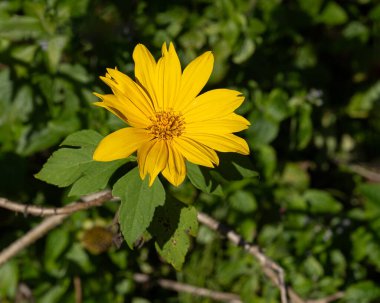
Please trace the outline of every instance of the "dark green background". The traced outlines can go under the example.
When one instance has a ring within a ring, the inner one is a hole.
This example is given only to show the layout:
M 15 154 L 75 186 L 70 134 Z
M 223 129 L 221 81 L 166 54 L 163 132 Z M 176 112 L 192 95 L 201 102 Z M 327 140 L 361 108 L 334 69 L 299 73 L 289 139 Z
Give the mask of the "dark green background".
M 241 90 L 247 99 L 238 112 L 248 118 L 253 125 L 240 135 L 247 138 L 252 151 L 249 157 L 259 173 L 259 178 L 234 181 L 223 185 L 224 196 L 199 194 L 188 181 L 178 189 L 167 187 L 174 195 L 188 203 L 199 197 L 194 206 L 237 229 L 248 240 L 257 243 L 285 269 L 287 282 L 304 298 L 321 298 L 341 290 L 346 293 L 341 302 L 380 302 L 380 186 L 373 177 L 368 178 L 363 172 L 379 170 L 380 148 L 380 3 L 368 0 L 281 0 L 159 1 L 41 0 L 30 1 L 2 0 L 0 4 L 0 195 L 25 203 L 59 206 L 67 202 L 66 191 L 36 180 L 33 176 L 67 135 L 81 129 L 93 129 L 105 134 L 122 126 L 121 122 L 104 110 L 90 105 L 98 99 L 91 92 L 109 92 L 97 77 L 104 74 L 106 67 L 116 67 L 133 76 L 132 50 L 137 43 L 144 43 L 157 58 L 163 41 L 174 41 L 183 66 L 206 50 L 213 50 L 215 57 L 215 69 L 206 89 L 225 87 Z M 15 299 L 19 282 L 31 288 L 36 302 L 72 302 L 74 297 L 73 278 L 78 275 L 82 281 L 84 302 L 212 302 L 189 295 L 169 292 L 156 287 L 147 288 L 133 282 L 132 273 L 142 272 L 212 289 L 239 293 L 245 302 L 279 302 L 279 291 L 264 277 L 256 260 L 202 226 L 180 273 L 160 261 L 150 241 L 132 252 L 124 245 L 118 250 L 113 248 L 96 256 L 81 245 L 82 234 L 90 225 L 110 225 L 116 208 L 111 205 L 103 208 L 75 214 L 60 227 L 0 268 L 0 302 L 29 302 Z M 39 222 L 39 218 L 25 217 L 0 209 L 0 248 L 4 248 Z

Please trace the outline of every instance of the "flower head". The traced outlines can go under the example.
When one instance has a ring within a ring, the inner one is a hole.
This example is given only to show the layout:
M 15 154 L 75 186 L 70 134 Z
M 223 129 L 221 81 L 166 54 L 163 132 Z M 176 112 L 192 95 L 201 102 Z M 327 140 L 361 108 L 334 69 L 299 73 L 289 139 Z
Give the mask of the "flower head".
M 135 81 L 116 69 L 107 69 L 106 76 L 100 78 L 111 88 L 113 93 L 104 95 L 96 94 L 102 101 L 94 104 L 107 109 L 117 116 L 130 126 L 116 131 L 105 137 L 99 144 L 94 152 L 93 159 L 97 161 L 110 161 L 128 157 L 137 150 L 137 159 L 141 178 L 144 179 L 149 173 L 151 186 L 160 171 L 170 183 L 177 186 L 182 183 L 186 175 L 185 160 L 203 166 L 212 167 L 219 164 L 219 159 L 215 151 L 248 154 L 249 150 L 247 142 L 231 133 L 247 129 L 249 121 L 233 112 L 243 103 L 244 98 L 240 92 L 227 89 L 215 89 L 198 95 L 210 77 L 213 67 L 214 60 L 212 52 L 207 52 L 192 61 L 182 72 L 179 59 L 172 43 L 167 47 L 165 42 L 162 47 L 162 56 L 157 62 L 146 47 L 139 43 L 135 48 L 133 54 L 135 65 Z

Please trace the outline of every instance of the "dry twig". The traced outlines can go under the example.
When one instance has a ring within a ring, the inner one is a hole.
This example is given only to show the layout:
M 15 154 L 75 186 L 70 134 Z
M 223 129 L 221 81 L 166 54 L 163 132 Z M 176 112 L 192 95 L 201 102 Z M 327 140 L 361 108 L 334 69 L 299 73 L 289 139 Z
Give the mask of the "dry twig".
M 284 276 L 284 271 L 278 264 L 273 261 L 260 251 L 259 247 L 251 244 L 245 241 L 241 236 L 231 229 L 223 225 L 219 222 L 205 214 L 199 211 L 198 216 L 198 221 L 213 230 L 216 231 L 225 236 L 234 244 L 241 247 L 246 251 L 252 255 L 258 260 L 267 276 L 275 285 L 279 287 L 281 296 L 281 303 L 288 303 L 288 293 L 287 287 L 285 283 Z M 289 295 L 293 303 L 298 303 L 305 302 L 293 291 L 289 293 Z
M 42 221 L 41 223 L 0 252 L 0 265 L 6 262 L 24 248 L 30 245 L 46 234 L 49 231 L 62 223 L 64 219 L 72 213 L 80 210 L 87 209 L 92 207 L 99 206 L 112 198 L 111 192 L 107 192 L 93 199 L 86 202 L 82 202 L 78 201 L 61 208 L 49 208 L 37 207 L 29 205 L 25 205 L 10 201 L 0 197 L 0 207 L 9 209 L 27 214 L 31 214 L 39 216 L 50 216 Z
M 340 299 L 344 297 L 344 292 L 338 292 L 334 294 L 324 298 L 313 300 L 307 300 L 306 303 L 329 303 Z
M 49 216 L 37 226 L 22 237 L 0 252 L 0 265 L 4 263 L 15 255 L 21 250 L 34 242 L 44 235 L 50 230 L 62 223 L 64 219 L 72 213 L 82 210 L 102 205 L 105 201 L 114 200 L 110 191 L 105 191 L 90 196 L 84 197 L 83 202 L 78 201 L 61 208 L 48 208 L 17 203 L 4 198 L 0 198 L 0 207 L 30 215 L 41 216 Z M 205 214 L 200 212 L 198 215 L 198 221 L 204 225 L 226 237 L 230 241 L 236 245 L 241 247 L 256 258 L 261 265 L 266 276 L 280 289 L 281 299 L 281 303 L 289 303 L 288 296 L 291 303 L 330 303 L 343 297 L 344 293 L 339 292 L 325 298 L 314 300 L 304 300 L 291 288 L 286 286 L 284 276 L 284 270 L 278 264 L 262 253 L 259 247 L 245 241 L 241 236 L 231 229 Z M 235 294 L 214 291 L 165 279 L 159 279 L 155 282 L 163 288 L 174 290 L 178 292 L 186 292 L 218 300 L 223 300 L 232 303 L 236 303 L 241 302 L 240 297 Z M 149 282 L 150 277 L 144 274 L 134 274 L 135 281 L 140 283 Z
M 160 286 L 160 287 L 178 292 L 183 292 L 192 294 L 197 296 L 206 297 L 210 298 L 214 300 L 223 301 L 231 303 L 241 303 L 240 297 L 236 294 L 216 291 L 214 291 L 209 289 L 198 287 L 191 285 L 171 280 L 165 279 L 158 279 L 152 281 Z M 151 282 L 151 277 L 148 275 L 140 273 L 137 273 L 133 275 L 134 280 L 139 283 L 144 283 Z
M 82 285 L 81 280 L 79 276 L 75 276 L 73 280 L 75 296 L 75 303 L 82 303 Z
M 83 202 L 79 201 L 75 202 L 63 207 L 59 208 L 51 208 L 25 204 L 21 204 L 16 202 L 11 201 L 5 198 L 0 198 L 0 207 L 17 212 L 25 213 L 23 214 L 27 215 L 31 215 L 45 217 L 45 216 L 69 214 L 82 210 L 90 208 L 97 206 L 101 206 L 105 201 L 112 199 L 112 195 L 110 191 L 107 191 L 99 195 L 97 195 L 93 198 L 89 200 L 88 199 Z
M 380 183 L 380 175 L 379 171 L 375 169 L 371 169 L 363 165 L 356 164 L 352 164 L 347 166 L 354 172 L 372 182 L 375 182 Z
M 24 248 L 29 246 L 44 235 L 49 231 L 58 225 L 60 225 L 63 221 L 68 215 L 64 213 L 63 215 L 59 215 L 51 217 L 44 219 L 41 223 L 31 230 L 25 234 L 25 235 L 18 239 L 9 246 L 0 252 L 0 266 L 14 256 L 20 251 Z

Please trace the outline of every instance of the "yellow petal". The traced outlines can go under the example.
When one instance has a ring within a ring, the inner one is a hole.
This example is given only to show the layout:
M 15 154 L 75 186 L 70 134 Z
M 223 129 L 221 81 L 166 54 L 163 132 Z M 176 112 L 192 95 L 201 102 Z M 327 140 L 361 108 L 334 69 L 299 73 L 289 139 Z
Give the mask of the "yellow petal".
M 115 115 L 120 119 L 124 121 L 124 122 L 129 124 L 128 121 L 128 120 L 124 114 L 117 109 L 113 107 L 109 104 L 108 103 L 108 106 L 106 102 L 96 102 L 92 104 L 94 105 L 105 108 Z
M 142 114 L 140 110 L 137 110 L 133 104 L 126 98 L 118 94 L 114 95 L 110 94 L 104 95 L 93 93 L 98 97 L 104 102 L 97 102 L 93 104 L 107 109 L 130 125 L 137 128 L 145 128 L 151 124 L 151 122 L 146 115 Z
M 125 96 L 127 98 L 134 104 L 136 108 L 140 109 L 143 113 L 149 117 L 154 115 L 154 110 L 153 103 L 145 92 L 139 88 L 139 86 L 129 77 L 116 69 L 112 69 L 108 68 L 107 71 L 110 76 L 115 80 L 117 87 Z
M 134 152 L 144 143 L 150 140 L 151 136 L 147 132 L 146 130 L 133 128 L 124 128 L 110 134 L 100 141 L 93 155 L 93 159 L 96 161 L 101 161 L 103 162 L 126 158 Z
M 186 124 L 186 128 L 185 133 L 198 133 L 221 134 L 226 134 L 230 133 L 237 132 L 247 129 L 250 124 L 248 120 L 234 113 L 232 113 L 220 119 L 216 119 L 197 122 L 189 123 Z
M 155 140 L 148 142 L 142 146 L 138 151 L 138 161 L 140 172 L 141 179 L 145 179 L 146 174 L 149 173 L 150 177 L 149 182 L 150 187 L 159 173 L 164 170 L 167 165 L 168 157 L 168 151 L 166 143 L 164 140 Z
M 189 161 L 195 164 L 210 167 L 214 167 L 214 164 L 219 165 L 219 159 L 215 151 L 208 147 L 204 145 L 197 142 L 191 138 L 181 136 L 176 138 L 172 142 L 173 146 Z
M 180 85 L 181 77 L 181 67 L 179 59 L 174 47 L 174 46 L 171 42 L 169 46 L 169 51 L 166 47 L 166 43 L 164 43 L 162 47 L 162 56 L 159 60 L 157 64 L 157 83 L 156 87 L 157 91 L 157 97 L 160 109 L 164 110 L 173 109 L 173 106 L 177 98 L 178 90 Z
M 209 134 L 201 133 L 199 134 L 187 134 L 182 136 L 182 137 L 186 136 L 193 140 L 205 145 L 212 149 L 222 152 L 234 152 L 239 153 L 245 155 L 249 155 L 249 148 L 247 142 L 241 138 L 232 134 L 225 134 L 221 135 L 215 134 Z
M 158 109 L 158 106 L 156 94 L 156 62 L 154 58 L 147 48 L 143 44 L 138 44 L 135 48 L 133 53 L 133 57 L 135 64 L 135 76 L 138 83 L 144 88 L 146 92 L 150 97 L 153 102 L 155 108 Z
M 214 63 L 214 57 L 212 52 L 208 51 L 203 54 L 192 61 L 185 69 L 181 78 L 181 85 L 176 104 L 176 111 L 182 111 L 186 109 L 200 92 L 206 84 L 212 72 L 213 67 Z
M 197 97 L 189 107 L 183 113 L 186 123 L 198 122 L 218 118 L 224 117 L 232 112 L 241 105 L 244 100 L 244 96 L 242 96 L 240 92 L 232 90 L 226 89 L 216 89 L 207 92 Z
M 169 143 L 168 144 L 168 162 L 166 167 L 162 172 L 163 176 L 172 184 L 175 186 L 179 186 L 184 181 L 186 174 L 186 168 L 184 159 L 182 155 Z

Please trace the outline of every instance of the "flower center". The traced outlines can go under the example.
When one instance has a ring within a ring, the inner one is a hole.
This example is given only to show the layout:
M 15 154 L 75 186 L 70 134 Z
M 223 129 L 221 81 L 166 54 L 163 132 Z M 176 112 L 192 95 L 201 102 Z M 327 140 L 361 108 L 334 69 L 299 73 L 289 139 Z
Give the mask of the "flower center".
M 153 136 L 154 135 L 157 139 L 162 140 L 170 140 L 181 135 L 185 127 L 184 126 L 185 122 L 183 117 L 179 114 L 175 113 L 172 111 L 163 111 L 155 113 L 155 116 L 151 117 L 152 125 L 147 128 Z

